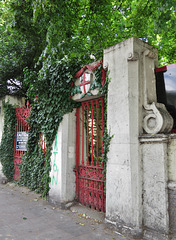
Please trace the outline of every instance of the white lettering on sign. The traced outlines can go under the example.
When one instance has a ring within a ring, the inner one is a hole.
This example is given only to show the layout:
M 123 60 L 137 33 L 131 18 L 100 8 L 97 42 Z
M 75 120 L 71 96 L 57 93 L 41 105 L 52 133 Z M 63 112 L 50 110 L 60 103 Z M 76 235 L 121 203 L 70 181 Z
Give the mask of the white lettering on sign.
M 26 132 L 17 132 L 16 141 L 16 150 L 19 151 L 27 151 L 27 145 L 28 137 L 28 133 Z

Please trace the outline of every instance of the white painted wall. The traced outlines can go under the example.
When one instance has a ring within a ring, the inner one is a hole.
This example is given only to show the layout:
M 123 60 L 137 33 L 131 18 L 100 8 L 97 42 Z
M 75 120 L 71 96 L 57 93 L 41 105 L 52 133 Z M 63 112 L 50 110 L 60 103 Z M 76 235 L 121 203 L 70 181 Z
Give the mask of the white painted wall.
M 59 127 L 57 135 L 53 145 L 52 155 L 51 160 L 51 170 L 50 175 L 51 179 L 49 195 L 50 202 L 57 204 L 63 204 L 70 201 L 74 200 L 76 192 L 76 178 L 74 170 L 76 163 L 76 121 L 75 110 L 74 112 L 65 115 Z M 57 138 L 57 144 L 55 143 Z

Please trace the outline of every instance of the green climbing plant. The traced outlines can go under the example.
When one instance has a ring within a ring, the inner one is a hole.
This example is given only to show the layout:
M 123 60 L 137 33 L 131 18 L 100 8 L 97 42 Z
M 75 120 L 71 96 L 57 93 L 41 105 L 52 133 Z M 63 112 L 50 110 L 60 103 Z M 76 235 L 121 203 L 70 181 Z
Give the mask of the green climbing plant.
M 0 147 L 0 161 L 2 165 L 2 170 L 4 174 L 9 181 L 13 180 L 14 172 L 13 164 L 14 150 L 14 146 L 15 128 L 16 114 L 15 107 L 8 103 L 7 101 L 6 104 L 3 100 L 4 123 L 3 132 Z
M 51 170 L 50 163 L 52 145 L 56 135 L 59 126 L 65 114 L 71 112 L 75 108 L 79 106 L 79 103 L 74 102 L 70 96 L 73 91 L 72 85 L 76 80 L 74 76 L 76 71 L 80 70 L 82 61 L 79 59 L 70 59 L 65 56 L 62 60 L 52 59 L 49 57 L 41 69 L 39 74 L 33 82 L 28 92 L 28 96 L 32 97 L 36 96 L 32 104 L 32 108 L 30 116 L 28 120 L 29 127 L 28 150 L 23 157 L 20 169 L 20 184 L 26 185 L 27 187 L 40 193 L 44 196 L 47 196 L 49 189 L 49 184 L 51 180 L 49 174 Z M 103 158 L 107 163 L 107 156 L 108 148 L 111 138 L 105 129 L 104 136 L 105 149 L 103 154 Z M 38 133 L 44 134 L 46 141 L 46 147 L 45 152 L 41 149 L 39 149 L 38 140 Z M 95 70 L 97 84 L 101 81 L 102 69 L 102 63 L 99 68 Z M 109 78 L 107 77 L 104 87 L 101 87 L 100 94 L 104 94 L 107 100 L 107 93 Z M 26 83 L 29 78 L 31 83 L 31 74 L 29 70 L 25 68 Z M 105 111 L 105 123 L 106 119 L 107 111 Z M 32 76 L 35 76 L 32 71 Z M 106 168 L 106 163 L 104 167 Z M 106 123 L 105 128 L 106 130 Z
M 48 194 L 49 188 L 49 184 L 51 180 L 49 176 L 50 170 L 50 162 L 52 146 L 55 137 L 60 123 L 66 113 L 72 112 L 73 108 L 77 107 L 79 104 L 74 102 L 70 97 L 71 96 L 72 84 L 75 80 L 74 76 L 75 72 L 79 70 L 80 66 L 80 62 L 79 59 L 70 59 L 66 57 L 60 60 L 48 57 L 42 67 L 39 74 L 33 82 L 28 92 L 28 96 L 31 98 L 36 96 L 32 104 L 32 108 L 30 116 L 28 120 L 29 127 L 28 150 L 23 157 L 20 169 L 21 176 L 20 179 L 20 184 L 25 185 L 31 189 L 41 193 L 44 197 Z M 46 142 L 46 147 L 45 152 L 38 148 L 38 134 L 40 133 L 45 136 Z M 25 68 L 26 84 L 29 78 L 31 81 L 31 74 L 34 78 L 34 73 Z
M 103 151 L 102 158 L 104 162 L 103 168 L 104 166 L 105 179 L 106 177 L 106 170 L 108 159 L 108 154 L 111 140 L 113 137 L 113 135 L 111 135 L 107 128 L 107 106 L 108 90 L 108 86 L 110 82 L 109 73 L 109 72 L 106 73 L 105 82 L 104 81 L 104 85 L 102 88 L 101 81 L 102 83 L 102 78 L 103 64 L 100 64 L 98 67 L 93 70 L 93 72 L 95 75 L 95 80 L 91 87 L 91 91 L 92 90 L 96 88 L 99 88 L 99 96 L 104 95 L 104 125 L 103 142 Z

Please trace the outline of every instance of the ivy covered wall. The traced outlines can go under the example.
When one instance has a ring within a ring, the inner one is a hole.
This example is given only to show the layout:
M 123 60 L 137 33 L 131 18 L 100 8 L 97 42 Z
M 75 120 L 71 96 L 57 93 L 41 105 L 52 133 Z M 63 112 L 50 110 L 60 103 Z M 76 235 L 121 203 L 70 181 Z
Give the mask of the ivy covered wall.
M 28 143 L 27 145 L 28 151 L 23 155 L 20 167 L 20 175 L 19 184 L 24 185 L 33 190 L 40 193 L 44 196 L 48 195 L 50 179 L 49 174 L 51 170 L 50 163 L 52 144 L 55 138 L 59 126 L 65 114 L 73 111 L 73 109 L 79 107 L 79 103 L 73 101 L 71 97 L 74 93 L 73 83 L 76 81 L 75 74 L 82 66 L 83 61 L 79 59 L 69 59 L 65 57 L 61 60 L 51 58 L 47 58 L 45 63 L 41 69 L 40 74 L 36 75 L 28 69 L 25 69 L 25 79 L 26 83 L 33 78 L 33 83 L 27 93 L 30 103 L 32 107 L 30 116 L 27 120 L 29 127 Z M 2 139 L 0 150 L 0 158 L 3 165 L 3 171 L 9 180 L 13 180 L 14 169 L 13 168 L 14 141 L 15 127 L 15 107 L 8 103 L 4 103 L 4 133 Z M 107 155 L 110 139 L 105 126 L 104 141 L 104 160 L 107 161 Z M 100 64 L 98 68 L 94 70 L 97 86 L 101 86 L 102 64 Z M 38 138 L 39 133 L 45 136 L 46 146 L 45 151 L 39 149 Z M 107 94 L 108 77 L 103 88 L 102 86 L 100 90 L 100 95 L 105 94 L 105 103 Z M 105 120 L 106 118 L 106 109 L 105 111 Z M 106 171 L 106 163 L 104 166 Z M 45 83 L 44 85 L 40 82 Z
M 16 114 L 15 107 L 7 102 L 3 101 L 3 106 L 2 104 L 4 115 L 4 121 L 3 132 L 0 147 L 0 161 L 2 165 L 2 171 L 3 173 L 9 181 L 13 180 L 14 171 L 13 167 L 14 147 L 15 128 Z

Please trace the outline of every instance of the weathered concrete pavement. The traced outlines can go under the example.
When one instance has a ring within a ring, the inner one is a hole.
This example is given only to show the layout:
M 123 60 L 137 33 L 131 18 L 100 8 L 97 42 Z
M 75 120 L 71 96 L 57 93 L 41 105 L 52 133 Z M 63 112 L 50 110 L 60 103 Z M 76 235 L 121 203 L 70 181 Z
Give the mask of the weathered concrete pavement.
M 0 184 L 0 240 L 56 240 L 60 239 L 65 240 L 108 240 L 112 239 L 121 240 L 128 240 L 124 236 L 120 236 L 119 234 L 112 230 L 111 230 L 103 223 L 94 218 L 90 218 L 87 214 L 89 213 L 77 213 L 74 207 L 72 212 L 69 210 L 62 210 L 58 208 L 55 208 L 46 201 L 40 198 L 38 194 L 31 192 L 27 189 L 23 187 L 16 186 L 15 184 Z

